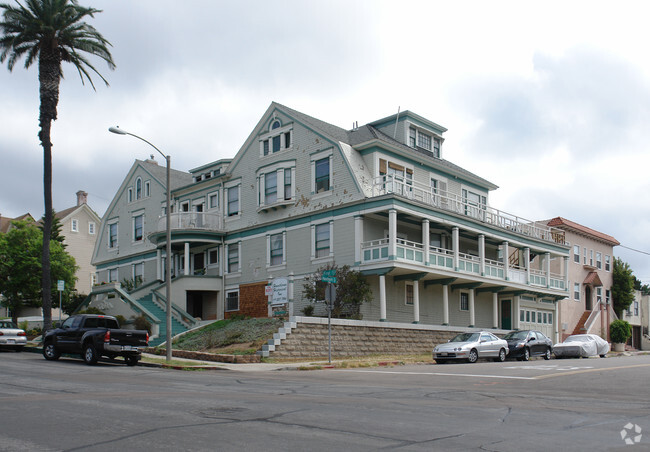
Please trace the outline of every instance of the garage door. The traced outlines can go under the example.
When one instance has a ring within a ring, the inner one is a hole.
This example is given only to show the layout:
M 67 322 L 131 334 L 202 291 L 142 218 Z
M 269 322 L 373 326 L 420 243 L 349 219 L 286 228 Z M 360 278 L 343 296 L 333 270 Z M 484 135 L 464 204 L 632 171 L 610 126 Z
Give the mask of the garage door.
M 554 312 L 550 310 L 539 310 L 524 308 L 520 309 L 519 328 L 521 330 L 535 330 L 540 331 L 550 338 L 553 338 L 553 320 Z

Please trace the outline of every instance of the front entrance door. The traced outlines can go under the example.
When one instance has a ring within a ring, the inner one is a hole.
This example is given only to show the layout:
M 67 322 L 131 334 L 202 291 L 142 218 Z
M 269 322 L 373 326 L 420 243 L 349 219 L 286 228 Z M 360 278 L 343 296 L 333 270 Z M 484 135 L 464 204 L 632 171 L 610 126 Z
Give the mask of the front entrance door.
M 501 300 L 501 329 L 508 330 L 512 329 L 512 310 L 511 306 L 512 304 L 511 300 Z
M 587 285 L 585 287 L 585 309 L 590 312 L 593 308 L 592 297 L 592 290 L 591 286 Z

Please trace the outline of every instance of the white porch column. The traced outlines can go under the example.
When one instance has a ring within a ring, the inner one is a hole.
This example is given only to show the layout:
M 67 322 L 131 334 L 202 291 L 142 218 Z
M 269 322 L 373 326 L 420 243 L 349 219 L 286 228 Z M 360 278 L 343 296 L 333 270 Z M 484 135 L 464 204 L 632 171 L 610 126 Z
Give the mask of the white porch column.
M 459 259 L 459 227 L 452 227 L 452 240 L 453 262 L 454 271 L 458 271 Z
M 475 325 L 475 289 L 470 289 L 469 292 L 469 305 L 470 327 L 474 327 Z
M 546 288 L 551 287 L 551 283 L 550 279 L 551 277 L 550 266 L 551 262 L 550 253 L 546 252 L 545 255 L 544 264 L 545 268 L 546 280 Z
M 560 342 L 559 315 L 559 301 L 555 301 L 554 306 L 554 317 L 553 321 L 554 339 L 553 337 L 554 343 L 556 343 Z
M 526 273 L 526 284 L 530 284 L 530 276 L 531 272 L 530 265 L 530 248 L 525 246 L 524 251 L 524 257 Z
M 478 243 L 479 265 L 479 274 L 482 276 L 486 275 L 485 274 L 485 235 L 483 234 L 479 234 L 478 237 Z
M 161 249 L 157 249 L 156 254 L 156 279 L 160 281 L 162 278 L 163 271 L 162 270 L 162 251 Z
M 512 315 L 513 323 L 513 329 L 519 329 L 520 327 L 519 320 L 520 302 L 520 298 L 517 294 L 513 300 L 514 306 Z
M 568 276 L 569 271 L 568 270 L 569 262 L 569 258 L 570 257 L 566 256 L 563 259 L 563 271 L 564 287 L 565 291 L 569 292 L 569 286 L 568 288 L 569 283 Z
M 289 317 L 293 317 L 294 307 L 294 273 L 290 271 L 289 275 L 288 286 L 288 297 L 289 313 Z
M 493 325 L 494 329 L 499 327 L 498 308 L 498 294 L 499 293 L 495 292 L 492 294 L 493 314 Z
M 389 212 L 389 260 L 396 260 L 396 249 L 397 227 L 397 211 L 394 209 L 390 209 Z
M 189 242 L 185 242 L 184 245 L 184 275 L 187 276 L 190 274 L 190 246 Z
M 509 268 L 509 245 L 507 241 L 504 241 L 502 244 L 503 250 L 503 254 L 502 259 L 503 257 L 504 274 L 504 278 L 505 280 L 509 280 L 508 274 Z
M 354 224 L 355 230 L 355 261 L 356 265 L 360 265 L 362 261 L 362 244 L 364 240 L 363 235 L 363 216 L 355 216 L 354 220 L 355 220 Z
M 429 265 L 429 257 L 430 237 L 429 228 L 430 224 L 428 219 L 422 219 L 422 238 L 424 257 L 424 265 Z
M 448 289 L 448 285 L 443 285 L 442 288 L 443 311 L 443 325 L 449 325 L 449 310 Z
M 413 323 L 417 324 L 420 320 L 419 303 L 419 282 L 420 281 L 416 280 L 413 283 L 413 299 L 414 315 L 414 319 Z
M 385 275 L 379 275 L 380 306 L 380 321 L 386 321 L 386 288 Z

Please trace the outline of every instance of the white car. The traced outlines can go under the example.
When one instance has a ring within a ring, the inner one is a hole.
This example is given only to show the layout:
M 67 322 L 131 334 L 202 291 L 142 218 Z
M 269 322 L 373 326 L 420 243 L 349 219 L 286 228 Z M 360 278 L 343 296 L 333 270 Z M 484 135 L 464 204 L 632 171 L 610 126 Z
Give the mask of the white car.
M 558 358 L 577 357 L 583 357 L 596 356 L 605 357 L 610 350 L 609 343 L 598 335 L 592 334 L 580 334 L 570 336 L 564 340 L 564 342 L 554 345 L 553 350 L 554 355 Z
M 508 343 L 504 340 L 487 331 L 476 332 L 460 333 L 448 342 L 435 347 L 433 351 L 433 358 L 437 363 L 442 364 L 452 360 L 466 360 L 471 363 L 475 362 L 480 358 L 492 358 L 496 361 L 503 362 L 506 358 L 508 350 Z
M 21 351 L 28 341 L 24 330 L 20 329 L 10 320 L 0 320 L 0 349 L 10 349 L 18 352 Z

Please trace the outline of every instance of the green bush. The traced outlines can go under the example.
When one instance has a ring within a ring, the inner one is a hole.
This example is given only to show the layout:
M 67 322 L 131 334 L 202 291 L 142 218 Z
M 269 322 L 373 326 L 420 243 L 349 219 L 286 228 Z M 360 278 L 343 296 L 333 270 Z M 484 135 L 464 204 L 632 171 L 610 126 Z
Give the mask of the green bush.
M 632 336 L 632 328 L 628 321 L 622 320 L 614 320 L 610 325 L 610 336 L 613 343 L 626 343 L 628 339 Z
M 136 330 L 145 330 L 149 332 L 151 335 L 151 329 L 152 325 L 151 324 L 146 317 L 142 314 L 140 314 L 134 318 L 134 325 Z
M 310 305 L 305 306 L 302 310 L 303 315 L 309 317 L 313 316 L 314 312 L 314 305 L 310 304 Z

